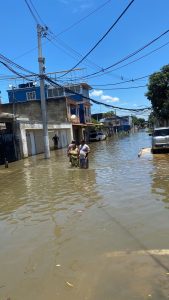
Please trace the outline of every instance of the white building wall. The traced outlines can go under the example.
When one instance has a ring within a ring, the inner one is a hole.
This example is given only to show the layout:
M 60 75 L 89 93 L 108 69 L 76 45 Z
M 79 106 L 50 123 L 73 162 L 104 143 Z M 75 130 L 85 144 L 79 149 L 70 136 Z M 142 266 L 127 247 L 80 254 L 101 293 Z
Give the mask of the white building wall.
M 44 152 L 43 139 L 43 131 L 42 124 L 33 124 L 20 122 L 20 136 L 23 158 L 25 158 L 29 156 Z M 58 149 L 59 148 L 63 148 L 67 146 L 71 141 L 73 139 L 73 135 L 72 124 L 62 123 L 63 124 L 52 125 L 48 125 L 49 141 L 50 148 L 53 149 L 53 142 L 52 138 L 56 133 L 59 137 Z

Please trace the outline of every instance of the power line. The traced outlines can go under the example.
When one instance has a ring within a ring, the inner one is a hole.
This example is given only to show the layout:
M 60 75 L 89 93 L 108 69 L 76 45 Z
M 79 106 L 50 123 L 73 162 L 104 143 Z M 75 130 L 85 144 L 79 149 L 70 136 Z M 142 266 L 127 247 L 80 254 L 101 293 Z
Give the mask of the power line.
M 73 58 L 78 59 L 84 56 L 72 48 L 64 42 L 60 40 L 61 41 L 58 41 L 58 36 L 61 35 L 62 32 L 61 32 L 56 35 L 50 30 L 51 34 L 52 32 L 52 36 L 51 38 L 56 40 L 58 44 L 59 43 L 65 48 L 69 50 L 68 51 L 72 52 L 73 54 L 77 56 L 77 58 L 73 57 Z M 30 6 L 27 0 L 25 0 L 29 10 L 36 22 L 37 24 L 38 22 L 38 17 L 42 24 L 43 23 L 46 27 L 46 24 L 42 18 L 41 17 L 34 5 L 32 1 L 30 0 Z M 106 5 L 110 2 L 112 1 L 110 0 L 108 0 L 86 16 L 87 17 L 82 18 L 81 20 L 86 18 Z M 102 67 L 97 65 L 98 64 L 91 62 L 93 61 L 87 60 L 89 63 L 90 64 L 94 66 L 95 68 L 99 68 L 100 70 L 104 69 Z M 18 57 L 19 58 L 31 52 L 36 49 L 38 48 L 36 47 L 35 47 L 28 51 L 27 51 L 23 54 Z M 48 38 L 47 38 L 54 46 L 58 47 L 55 43 Z M 70 56 L 71 55 L 66 52 L 64 50 L 64 52 Z M 72 24 L 69 28 L 74 26 L 74 24 Z M 80 19 L 79 21 L 76 23 L 80 23 Z M 110 77 L 114 76 L 110 74 L 109 76 L 112 76 Z M 65 31 L 66 31 L 69 29 L 67 28 Z M 88 65 L 90 68 L 92 67 Z M 33 11 L 34 9 L 35 13 Z M 32 9 L 31 7 L 32 5 Z M 35 16 L 37 15 L 37 17 Z M 35 14 L 36 12 L 36 15 Z M 63 49 L 62 50 L 63 52 Z
M 46 26 L 45 22 L 43 20 L 39 14 L 32 1 L 30 0 L 29 0 L 32 6 L 38 17 L 42 24 L 44 24 Z M 27 0 L 25 0 L 25 1 L 26 1 Z
M 111 88 L 102 88 L 102 90 L 110 91 L 111 90 L 120 90 L 133 89 L 142 88 L 148 86 L 146 85 L 141 85 L 139 86 L 135 86 L 125 87 Z M 95 90 L 100 90 L 96 88 Z
M 65 90 L 67 92 L 75 95 L 80 96 L 87 100 L 91 101 L 96 104 L 103 105 L 107 107 L 110 107 L 116 109 L 129 111 L 138 112 L 149 110 L 151 109 L 151 107 L 139 108 L 141 109 L 125 108 L 121 107 L 112 105 L 95 100 L 89 97 L 87 97 L 76 92 L 68 88 L 57 83 L 49 78 L 50 77 L 45 76 L 45 80 L 51 84 L 52 86 L 56 87 L 56 86 L 61 88 Z M 71 98 L 70 94 L 69 97 Z
M 126 60 L 127 60 L 133 56 L 134 56 L 145 49 L 165 35 L 169 32 L 169 29 L 167 30 L 157 37 L 152 40 L 148 43 L 143 46 L 132 53 L 123 58 L 111 65 L 105 68 L 100 71 L 90 74 L 82 78 L 87 78 L 100 73 L 103 72 L 103 73 L 107 70 L 121 63 Z
M 38 24 L 38 20 L 32 9 L 27 0 L 24 0 L 33 18 L 36 24 Z
M 50 30 L 53 36 L 52 35 L 52 39 L 57 38 L 57 40 L 56 41 L 61 44 L 62 44 L 64 48 L 66 48 L 71 52 L 72 52 L 76 55 L 78 55 L 78 57 L 77 59 L 79 59 L 79 57 L 82 57 L 82 55 L 68 45 L 63 45 L 63 42 L 62 40 L 58 41 L 58 36 L 62 34 L 62 33 L 67 31 L 79 23 L 83 20 L 90 16 L 90 15 L 94 13 L 105 6 L 107 4 L 113 0 L 108 0 L 90 13 L 78 21 L 74 23 L 65 29 L 61 32 L 56 35 Z M 32 7 L 36 13 L 40 21 L 45 25 L 46 25 L 45 23 L 39 14 L 32 1 L 30 0 L 29 0 Z M 19 58 L 37 49 L 37 47 L 35 47 L 27 51 L 18 57 L 16 58 Z M 28 3 L 26 3 L 30 11 L 33 12 L 33 11 Z M 89 63 L 91 63 L 97 67 L 97 68 L 102 69 L 102 67 L 98 66 L 95 64 L 91 62 Z M 37 17 L 36 19 L 36 23 L 38 21 Z M 48 41 L 52 42 L 49 38 Z M 32 15 L 35 16 L 35 14 Z M 54 43 L 53 44 L 56 46 Z
M 109 33 L 119 21 L 129 8 L 135 0 L 132 0 L 127 6 L 124 10 L 116 20 L 107 31 L 102 37 L 92 48 L 75 66 L 71 68 L 68 72 L 61 76 L 62 77 L 69 73 L 87 58 L 93 51 L 103 40 Z
M 34 73 L 27 69 L 17 64 L 8 58 L 1 54 L 0 55 L 0 59 L 1 59 L 6 62 L 13 66 L 14 66 L 19 69 L 23 71 L 31 74 L 32 75 L 36 75 L 38 74 Z
M 99 87 L 106 86 L 112 86 L 122 84 L 136 81 L 141 80 L 150 76 L 151 74 L 143 76 L 142 77 L 134 78 L 133 78 L 129 80 L 119 82 L 107 84 L 97 84 L 99 85 L 95 84 L 91 84 L 92 87 L 99 86 Z
M 101 9 L 113 0 L 109 0 L 105 2 L 96 8 L 96 9 L 92 11 L 88 14 L 71 25 L 67 27 L 67 28 L 63 30 L 55 36 L 57 37 L 71 29 L 86 19 L 93 14 Z
M 115 71 L 125 67 L 146 57 L 157 51 L 166 46 L 169 44 L 169 42 L 166 43 L 159 47 L 155 49 L 140 57 L 126 64 L 112 70 L 106 73 L 107 74 L 112 73 L 110 72 Z
M 147 107 L 139 109 L 126 108 L 112 105 L 95 100 L 89 97 L 87 97 L 83 95 L 83 98 L 93 102 L 93 103 L 106 106 L 106 107 L 110 107 L 115 109 L 124 110 L 128 111 L 139 112 L 152 109 L 149 107 Z M 45 75 L 44 74 L 44 79 L 52 85 L 62 88 L 66 91 L 75 95 L 82 96 L 81 94 L 77 93 L 70 89 L 55 82 Z M 13 73 L 23 79 L 27 79 L 27 76 L 21 74 L 16 71 L 10 66 L 2 61 L 0 61 L 0 63 L 4 65 L 7 68 Z M 37 74 L 36 75 L 40 78 L 41 75 Z M 21 65 L 20 68 L 22 69 Z M 70 98 L 72 97 L 70 96 L 69 96 Z
M 52 34 L 52 39 L 56 39 L 57 43 L 58 43 L 62 44 L 64 48 L 66 48 L 71 52 L 72 52 L 76 55 L 78 55 L 78 58 L 75 59 L 78 59 L 83 56 L 82 55 L 73 49 L 68 45 L 62 41 L 58 41 L 58 36 L 61 35 L 62 32 L 61 32 L 56 35 L 50 30 L 50 31 Z M 29 0 L 31 5 L 38 17 L 41 22 L 42 23 L 46 26 L 45 22 L 43 20 L 39 14 L 32 1 L 30 0 Z M 113 0 L 109 0 L 107 1 L 101 5 L 96 9 L 92 12 L 91 13 L 91 14 L 95 12 L 100 9 L 108 3 L 112 1 Z M 30 11 L 32 13 L 33 11 L 27 1 L 28 0 L 25 0 Z M 92 64 L 96 66 L 97 68 L 101 69 L 103 68 L 97 65 L 92 62 L 89 62 Z M 25 53 L 26 54 L 32 51 L 38 47 L 35 47 Z M 52 41 L 48 38 L 48 42 L 49 41 L 56 46 Z M 90 14 L 85 17 L 83 18 L 87 18 Z M 68 29 L 68 28 L 64 30 L 65 31 L 69 30 Z M 38 20 L 36 17 L 36 21 L 38 22 Z M 74 24 L 70 26 L 71 28 Z M 32 15 L 35 16 L 35 14 Z M 80 22 L 79 20 L 78 22 Z
M 21 74 L 16 71 L 11 67 L 7 64 L 2 61 L 0 61 L 1 64 L 3 65 L 9 70 L 16 75 L 23 79 L 26 79 L 27 81 L 31 81 L 28 79 L 27 78 L 25 75 Z

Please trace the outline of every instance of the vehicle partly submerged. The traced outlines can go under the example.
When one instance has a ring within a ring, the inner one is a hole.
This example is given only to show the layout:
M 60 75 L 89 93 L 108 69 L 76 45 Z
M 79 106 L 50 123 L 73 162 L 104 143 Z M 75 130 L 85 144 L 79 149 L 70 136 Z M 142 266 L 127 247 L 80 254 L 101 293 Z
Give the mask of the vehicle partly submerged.
M 92 141 L 90 142 L 95 141 L 101 141 L 106 139 L 106 135 L 102 132 L 94 132 L 92 133 L 91 133 L 89 137 L 89 141 Z
M 153 130 L 152 137 L 152 152 L 155 153 L 164 151 L 167 152 L 169 151 L 169 127 L 158 127 Z

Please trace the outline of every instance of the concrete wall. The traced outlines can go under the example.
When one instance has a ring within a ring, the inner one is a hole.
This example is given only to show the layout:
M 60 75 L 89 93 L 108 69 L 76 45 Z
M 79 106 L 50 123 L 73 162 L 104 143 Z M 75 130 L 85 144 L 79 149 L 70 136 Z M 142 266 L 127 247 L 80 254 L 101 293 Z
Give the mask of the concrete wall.
M 14 104 L 10 103 L 1 105 L 0 108 L 0 112 L 7 113 L 14 113 L 16 121 L 15 122 L 16 133 L 17 139 L 19 143 L 20 154 L 20 158 L 24 158 L 26 157 L 44 152 L 43 135 L 43 130 L 41 114 L 41 110 L 40 101 L 36 100 L 35 101 L 19 102 Z M 73 138 L 72 123 L 68 122 L 67 105 L 67 101 L 65 97 L 58 99 L 50 99 L 46 100 L 47 106 L 48 128 L 50 149 L 54 149 L 54 144 L 52 138 L 56 133 L 59 137 L 58 148 L 62 148 L 67 146 Z
M 0 108 L 2 112 L 13 113 L 18 117 L 25 118 L 29 118 L 30 123 L 31 122 L 42 122 L 41 111 L 41 105 L 39 100 L 33 100 L 35 101 L 20 102 L 16 103 L 12 103 L 2 104 Z M 67 120 L 67 112 L 66 99 L 64 96 L 63 98 L 55 99 L 48 99 L 46 100 L 47 106 L 47 111 L 48 123 L 52 124 L 57 123 L 66 122 Z
M 42 124 L 33 124 L 21 122 L 19 122 L 20 130 L 20 141 L 22 152 L 21 150 L 22 154 L 21 157 L 23 158 L 45 152 L 44 151 L 43 136 L 43 131 Z M 72 139 L 73 135 L 72 128 L 72 124 L 62 123 L 63 124 L 48 125 L 49 141 L 49 145 L 51 150 L 55 149 L 54 148 L 54 144 L 52 138 L 56 133 L 59 138 L 58 148 L 63 148 L 67 146 L 70 142 Z

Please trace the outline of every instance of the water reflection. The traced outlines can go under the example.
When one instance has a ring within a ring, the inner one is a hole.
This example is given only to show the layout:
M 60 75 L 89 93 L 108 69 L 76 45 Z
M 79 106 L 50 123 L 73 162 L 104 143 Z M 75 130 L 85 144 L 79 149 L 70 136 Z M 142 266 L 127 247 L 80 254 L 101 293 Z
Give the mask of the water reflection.
M 159 278 L 164 270 L 158 269 L 154 261 L 144 256 L 138 259 L 137 251 L 142 245 L 146 245 L 147 249 L 168 248 L 168 211 L 161 205 L 161 212 L 156 199 L 166 201 L 169 190 L 167 180 L 169 174 L 168 170 L 169 156 L 159 156 L 143 157 L 139 159 L 137 155 L 141 147 L 150 147 L 150 137 L 143 132 L 128 136 L 111 138 L 105 141 L 91 144 L 90 165 L 89 170 L 73 169 L 69 165 L 65 150 L 53 151 L 51 160 L 44 160 L 42 156 L 33 157 L 10 165 L 9 170 L 0 168 L 0 184 L 1 188 L 0 205 L 0 232 L 1 240 L 0 263 L 0 281 L 4 286 L 0 291 L 0 298 L 47 300 L 45 299 L 72 300 L 86 299 L 91 300 L 113 299 L 120 300 L 126 299 L 126 289 L 128 300 L 145 299 L 157 285 L 162 292 L 163 282 L 159 285 Z M 126 252 L 126 257 L 113 256 L 117 251 Z M 134 251 L 135 256 L 128 256 L 129 250 Z M 106 253 L 112 253 L 112 257 L 107 259 Z M 68 286 L 66 282 L 72 283 L 73 287 Z M 153 293 L 158 296 L 157 290 Z
M 156 195 L 157 199 L 157 200 L 161 200 L 166 203 L 169 203 L 169 159 L 169 154 L 155 154 L 157 155 L 153 155 L 153 159 L 152 161 L 153 165 L 152 182 L 152 193 Z
M 69 215 L 74 210 L 74 206 L 78 209 L 82 209 L 94 205 L 100 198 L 100 197 L 96 189 L 96 178 L 95 169 L 82 170 L 70 168 L 66 157 L 62 155 L 60 160 L 54 156 L 53 159 L 46 161 L 39 159 L 39 157 L 19 162 L 20 172 L 15 172 L 15 166 L 14 168 L 13 173 L 3 179 L 1 176 L 1 190 L 0 213 L 1 220 L 10 214 L 10 220 L 12 220 L 12 213 L 15 213 L 15 219 L 17 213 L 17 219 L 22 220 L 42 222 L 58 212 L 65 215 L 65 212 L 69 210 Z

